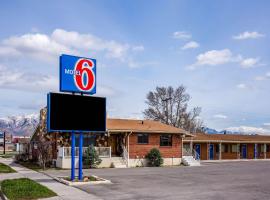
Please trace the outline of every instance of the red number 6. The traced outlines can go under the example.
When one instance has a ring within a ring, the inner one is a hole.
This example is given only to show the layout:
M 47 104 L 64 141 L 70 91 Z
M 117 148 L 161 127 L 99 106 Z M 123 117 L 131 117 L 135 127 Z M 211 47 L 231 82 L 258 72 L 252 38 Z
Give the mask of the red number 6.
M 92 69 L 94 66 L 94 65 L 93 61 L 86 59 L 80 59 L 76 64 L 74 70 L 74 80 L 76 85 L 80 90 L 87 91 L 91 90 L 95 84 L 95 77 L 93 72 Z M 86 76 L 86 81 L 84 81 L 84 80 Z

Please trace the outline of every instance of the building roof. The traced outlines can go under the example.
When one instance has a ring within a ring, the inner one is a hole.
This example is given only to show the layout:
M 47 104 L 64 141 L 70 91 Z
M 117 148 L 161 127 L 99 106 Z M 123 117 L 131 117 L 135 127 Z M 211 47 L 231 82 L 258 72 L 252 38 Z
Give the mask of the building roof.
M 184 138 L 184 141 L 203 142 L 221 142 L 228 143 L 233 142 L 246 143 L 250 143 L 259 142 L 257 143 L 269 142 L 270 144 L 270 135 L 249 135 L 231 134 L 209 134 L 197 133 L 199 134 L 195 134 L 193 138 Z
M 15 138 L 13 142 L 14 143 L 26 144 L 30 142 L 30 138 Z
M 108 118 L 107 121 L 107 128 L 108 132 L 136 132 L 155 133 L 171 133 L 178 134 L 191 135 L 192 134 L 188 134 L 185 130 L 168 125 L 165 124 L 157 121 L 149 120 L 143 120 L 123 119 L 116 119 Z

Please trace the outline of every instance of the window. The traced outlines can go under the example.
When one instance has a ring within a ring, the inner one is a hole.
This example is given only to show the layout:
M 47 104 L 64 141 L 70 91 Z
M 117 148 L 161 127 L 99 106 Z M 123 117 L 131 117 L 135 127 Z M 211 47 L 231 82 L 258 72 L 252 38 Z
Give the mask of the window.
M 215 150 L 216 148 L 216 153 L 219 153 L 219 144 L 214 145 L 216 146 Z
M 264 152 L 264 144 L 259 144 L 260 146 L 261 147 L 257 149 L 259 149 L 259 152 Z
M 166 134 L 160 136 L 160 146 L 172 146 L 172 135 L 168 134 L 164 135 Z
M 137 143 L 140 144 L 148 144 L 149 138 L 148 134 L 138 134 L 137 137 Z
M 266 151 L 269 152 L 270 152 L 270 145 L 268 143 L 266 146 Z
M 231 151 L 232 149 L 232 153 L 234 153 L 238 152 L 237 147 L 237 146 L 238 145 L 234 144 L 230 147 L 232 147 Z
M 222 144 L 222 152 L 227 153 L 229 153 L 229 148 L 230 150 L 229 145 L 230 144 Z

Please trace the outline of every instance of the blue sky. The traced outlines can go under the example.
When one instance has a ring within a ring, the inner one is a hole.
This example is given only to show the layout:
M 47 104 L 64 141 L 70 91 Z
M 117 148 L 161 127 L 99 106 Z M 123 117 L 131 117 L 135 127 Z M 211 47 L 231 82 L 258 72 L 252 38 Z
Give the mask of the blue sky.
M 207 126 L 218 129 L 226 128 L 252 130 L 263 132 L 270 130 L 270 109 L 269 105 L 270 91 L 269 47 L 270 41 L 270 1 L 194 1 L 122 1 L 45 1 L 2 1 L 0 8 L 0 111 L 0 117 L 14 115 L 35 113 L 46 104 L 46 92 L 51 91 L 58 91 L 58 58 L 60 54 L 65 53 L 97 58 L 98 67 L 98 95 L 108 96 L 108 114 L 112 117 L 123 117 L 142 118 L 141 112 L 145 109 L 145 98 L 148 91 L 153 89 L 157 86 L 177 86 L 181 84 L 186 85 L 188 93 L 192 96 L 190 107 L 201 106 L 203 111 L 201 116 Z

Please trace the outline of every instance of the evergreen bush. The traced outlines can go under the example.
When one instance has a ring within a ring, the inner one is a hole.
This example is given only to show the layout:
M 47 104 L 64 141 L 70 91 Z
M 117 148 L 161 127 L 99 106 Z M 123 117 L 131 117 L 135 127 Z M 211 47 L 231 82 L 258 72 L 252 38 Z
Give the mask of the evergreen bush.
M 84 163 L 85 167 L 90 168 L 96 168 L 102 161 L 99 157 L 99 156 L 93 145 L 89 146 L 86 150 L 84 158 Z
M 153 148 L 153 150 L 152 148 L 146 156 L 146 159 L 148 159 L 148 162 L 150 166 L 157 167 L 161 166 L 163 164 L 163 160 L 162 156 L 160 152 L 157 148 Z

